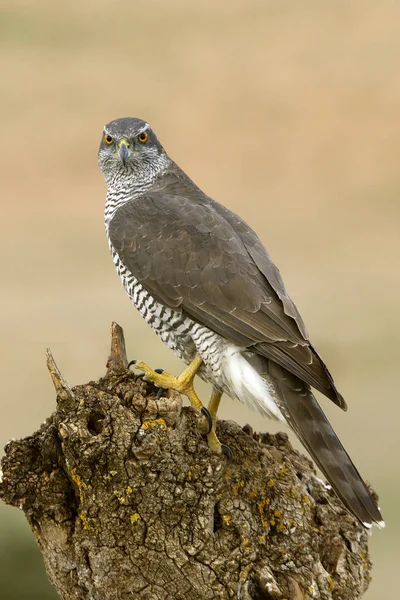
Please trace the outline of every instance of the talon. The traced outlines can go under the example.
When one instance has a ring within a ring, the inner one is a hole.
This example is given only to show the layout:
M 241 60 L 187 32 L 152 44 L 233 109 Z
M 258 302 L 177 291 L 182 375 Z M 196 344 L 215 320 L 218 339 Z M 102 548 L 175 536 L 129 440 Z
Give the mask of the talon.
M 164 373 L 164 369 L 160 368 L 158 368 L 154 369 L 155 372 L 159 374 L 160 374 Z
M 208 431 L 206 431 L 206 434 L 208 434 L 212 431 L 213 425 L 213 421 L 211 415 L 209 411 L 206 407 L 203 406 L 201 409 L 201 413 L 205 418 L 208 424 Z
M 226 444 L 221 444 L 221 449 L 222 453 L 226 456 L 227 460 L 230 461 L 233 459 L 233 455 L 232 451 L 229 446 L 225 445 Z
M 135 365 L 137 361 L 136 359 L 132 360 L 128 363 L 128 364 L 127 368 L 129 369 L 131 365 Z
M 142 372 L 136 375 L 135 376 L 135 380 L 142 379 L 144 377 L 145 373 L 146 372 Z
M 156 396 L 156 399 L 159 400 L 162 396 L 164 392 L 164 389 L 162 388 L 158 388 Z

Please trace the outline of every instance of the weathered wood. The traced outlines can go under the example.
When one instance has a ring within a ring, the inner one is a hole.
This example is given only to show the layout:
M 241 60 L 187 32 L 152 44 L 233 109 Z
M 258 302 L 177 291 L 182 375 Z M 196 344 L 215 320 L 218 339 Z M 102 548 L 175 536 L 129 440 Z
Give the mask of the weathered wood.
M 317 477 L 310 461 L 292 448 L 286 435 L 254 434 L 249 426 L 242 429 L 233 421 L 218 422 L 218 437 L 232 449 L 233 460 L 211 454 L 197 426 L 197 417 L 191 408 L 182 408 L 180 396 L 172 393 L 157 400 L 155 388 L 128 371 L 122 328 L 113 323 L 111 353 L 105 378 L 70 389 L 48 352 L 48 366 L 57 391 L 57 410 L 38 431 L 25 439 L 8 443 L 3 460 L 0 497 L 7 503 L 23 509 L 43 554 L 48 575 L 63 600 L 194 600 L 239 598 L 243 600 L 298 600 L 315 599 L 356 600 L 368 587 L 371 566 L 367 545 L 368 535 Z

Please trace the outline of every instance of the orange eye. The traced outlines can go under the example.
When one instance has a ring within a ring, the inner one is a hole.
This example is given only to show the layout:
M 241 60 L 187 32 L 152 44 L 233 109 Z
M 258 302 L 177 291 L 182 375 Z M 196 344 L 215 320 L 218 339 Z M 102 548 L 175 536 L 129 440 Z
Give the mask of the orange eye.
M 147 132 L 143 132 L 139 134 L 137 138 L 139 142 L 144 143 L 148 142 L 149 136 Z
M 113 143 L 113 139 L 109 134 L 105 134 L 104 136 L 104 140 L 107 145 L 111 145 Z

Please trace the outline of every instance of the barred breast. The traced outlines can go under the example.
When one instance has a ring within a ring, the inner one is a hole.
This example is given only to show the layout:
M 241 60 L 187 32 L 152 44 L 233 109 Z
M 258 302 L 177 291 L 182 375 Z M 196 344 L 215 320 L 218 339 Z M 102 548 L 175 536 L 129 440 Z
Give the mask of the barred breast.
M 204 366 L 199 374 L 203 379 L 212 383 L 222 389 L 226 387 L 221 369 L 221 361 L 223 357 L 226 341 L 214 332 L 194 321 L 182 313 L 160 303 L 153 298 L 122 262 L 110 243 L 110 249 L 117 272 L 128 295 L 139 312 L 145 320 L 162 340 L 184 363 L 188 364 L 198 355 L 203 358 Z

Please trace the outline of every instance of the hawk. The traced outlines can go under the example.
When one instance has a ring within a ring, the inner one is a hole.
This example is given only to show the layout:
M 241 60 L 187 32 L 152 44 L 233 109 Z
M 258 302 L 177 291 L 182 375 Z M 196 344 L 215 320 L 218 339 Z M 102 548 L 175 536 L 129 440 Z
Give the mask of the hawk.
M 200 427 L 207 428 L 208 442 L 212 451 L 221 452 L 221 445 L 215 433 L 217 410 L 223 393 L 244 403 L 265 415 L 288 423 L 318 465 L 345 506 L 364 526 L 383 525 L 381 513 L 365 483 L 335 433 L 310 389 L 315 388 L 345 411 L 346 405 L 328 369 L 312 344 L 301 316 L 286 290 L 279 271 L 256 234 L 244 220 L 205 194 L 168 155 L 148 123 L 136 118 L 119 118 L 104 127 L 98 157 L 99 165 L 108 187 L 105 209 L 105 226 L 115 267 L 130 298 L 145 320 L 166 344 L 188 366 L 178 378 L 139 362 L 135 365 L 144 371 L 145 378 L 162 388 L 175 389 L 187 395 L 192 405 L 203 417 Z M 194 389 L 193 380 L 196 374 L 213 385 L 208 409 L 204 408 Z

